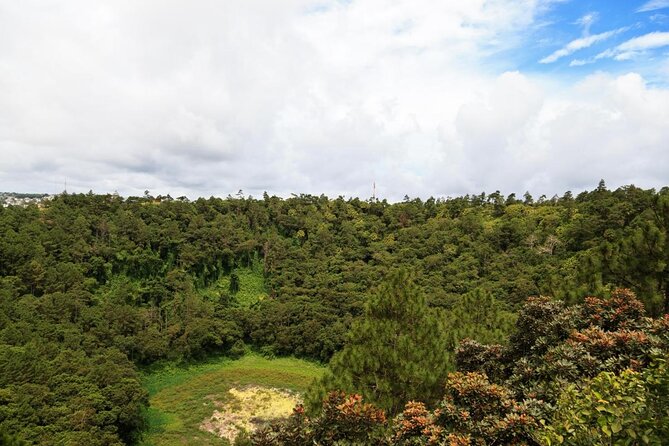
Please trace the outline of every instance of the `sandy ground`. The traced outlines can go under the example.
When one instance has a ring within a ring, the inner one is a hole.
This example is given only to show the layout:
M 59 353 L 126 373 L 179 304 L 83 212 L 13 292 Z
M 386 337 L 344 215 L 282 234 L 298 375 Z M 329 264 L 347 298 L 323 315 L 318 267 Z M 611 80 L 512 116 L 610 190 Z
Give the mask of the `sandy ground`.
M 200 428 L 233 442 L 241 430 L 251 433 L 272 420 L 288 417 L 292 413 L 292 409 L 302 401 L 297 394 L 286 390 L 257 386 L 247 386 L 242 388 L 233 388 L 229 390 L 228 399 L 223 403 L 216 400 L 216 396 L 209 396 L 219 409 L 213 412 L 212 416 L 202 422 Z

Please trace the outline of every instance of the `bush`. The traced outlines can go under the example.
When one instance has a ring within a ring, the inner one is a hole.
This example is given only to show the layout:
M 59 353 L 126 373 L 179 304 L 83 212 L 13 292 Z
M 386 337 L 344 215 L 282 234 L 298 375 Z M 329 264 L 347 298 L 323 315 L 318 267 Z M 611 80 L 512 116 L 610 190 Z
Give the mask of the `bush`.
M 369 403 L 364 403 L 360 395 L 350 395 L 343 392 L 330 392 L 323 401 L 323 407 L 321 416 L 311 419 L 307 417 L 302 406 L 297 406 L 288 420 L 272 423 L 269 427 L 257 431 L 252 438 L 253 444 L 257 446 L 278 446 L 282 445 L 301 446 L 310 446 L 316 444 L 325 446 L 344 445 L 356 445 L 363 446 L 372 444 L 381 446 L 386 443 L 385 433 L 386 427 L 386 417 L 382 410 Z
M 669 376 L 665 361 L 643 373 L 627 370 L 618 375 L 611 372 L 604 372 L 583 385 L 572 385 L 565 390 L 560 398 L 552 422 L 543 430 L 542 439 L 546 445 L 599 445 L 603 444 L 626 445 L 640 444 L 663 445 L 669 434 L 669 414 L 667 405 Z
M 228 356 L 232 358 L 233 359 L 238 359 L 245 355 L 247 348 L 243 340 L 239 339 L 234 343 L 228 352 Z

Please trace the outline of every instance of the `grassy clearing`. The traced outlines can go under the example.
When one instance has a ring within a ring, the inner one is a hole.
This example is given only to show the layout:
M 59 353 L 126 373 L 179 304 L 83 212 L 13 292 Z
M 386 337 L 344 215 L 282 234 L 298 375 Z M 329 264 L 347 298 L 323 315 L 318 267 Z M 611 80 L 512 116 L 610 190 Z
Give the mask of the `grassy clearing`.
M 144 384 L 150 395 L 150 408 L 148 414 L 149 427 L 141 446 L 194 445 L 226 445 L 227 441 L 201 429 L 201 424 L 212 417 L 216 411 L 226 407 L 234 407 L 236 394 L 251 386 L 260 386 L 264 388 L 283 389 L 298 393 L 304 391 L 313 380 L 321 376 L 324 369 L 316 364 L 292 358 L 282 358 L 270 360 L 254 355 L 248 355 L 238 360 L 222 359 L 205 363 L 181 367 L 173 366 L 154 371 L 145 375 Z
M 257 302 L 266 298 L 268 294 L 265 285 L 261 264 L 255 264 L 250 267 L 238 268 L 234 270 L 239 278 L 239 290 L 234 297 L 238 304 L 245 307 L 248 307 Z M 226 275 L 221 277 L 218 281 L 209 287 L 202 290 L 202 294 L 210 299 L 217 298 L 222 294 L 229 292 L 230 282 L 230 276 Z

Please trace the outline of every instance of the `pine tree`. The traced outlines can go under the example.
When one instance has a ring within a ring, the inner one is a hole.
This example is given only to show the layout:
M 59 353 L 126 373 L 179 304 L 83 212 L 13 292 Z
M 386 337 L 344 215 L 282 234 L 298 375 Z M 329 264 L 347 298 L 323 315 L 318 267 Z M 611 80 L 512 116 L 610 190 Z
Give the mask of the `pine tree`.
M 669 191 L 663 190 L 654 197 L 652 206 L 638 217 L 622 240 L 611 243 L 605 243 L 602 251 L 606 267 L 610 272 L 614 281 L 634 289 L 643 300 L 650 313 L 654 315 L 665 313 L 669 313 Z
M 450 351 L 454 351 L 460 341 L 466 338 L 487 344 L 494 344 L 503 343 L 512 331 L 515 321 L 515 315 L 504 308 L 503 304 L 496 299 L 489 291 L 478 288 L 460 297 L 449 311 L 446 319 L 447 325 L 448 347 Z
M 387 282 L 380 287 L 379 292 L 368 301 L 363 316 L 353 324 L 345 348 L 331 359 L 329 373 L 311 393 L 310 404 L 315 404 L 326 391 L 335 389 L 357 393 L 392 414 L 399 413 L 409 400 L 435 402 L 439 399 L 449 367 L 445 333 L 439 315 L 427 305 L 426 300 L 406 271 L 398 271 L 391 274 Z

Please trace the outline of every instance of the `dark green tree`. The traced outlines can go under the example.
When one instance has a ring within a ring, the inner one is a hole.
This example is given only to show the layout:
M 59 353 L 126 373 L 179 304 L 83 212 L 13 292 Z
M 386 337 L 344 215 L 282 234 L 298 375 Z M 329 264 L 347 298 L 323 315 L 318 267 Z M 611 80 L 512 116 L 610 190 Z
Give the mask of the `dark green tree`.
M 238 293 L 240 289 L 240 280 L 238 275 L 236 272 L 232 272 L 230 276 L 229 290 L 230 294 L 234 295 Z
M 448 370 L 445 333 L 439 315 L 427 305 L 426 300 L 407 272 L 400 270 L 392 273 L 386 282 L 381 285 L 378 292 L 367 302 L 363 316 L 353 324 L 347 343 L 341 352 L 335 355 L 330 363 L 330 371 L 320 383 L 320 391 L 313 392 L 319 402 L 325 390 L 335 389 L 358 393 L 366 399 L 393 414 L 399 413 L 409 400 L 433 402 L 439 398 Z
M 478 288 L 473 291 L 462 295 L 456 302 L 447 314 L 448 349 L 453 352 L 460 341 L 466 338 L 485 343 L 502 343 L 512 331 L 515 321 L 515 314 L 508 311 L 503 306 L 490 292 Z
M 604 244 L 603 254 L 604 266 L 610 271 L 612 280 L 634 289 L 645 304 L 651 314 L 669 313 L 669 191 L 663 191 L 656 195 L 650 208 L 646 209 L 633 223 L 626 235 L 622 240 L 615 239 Z

